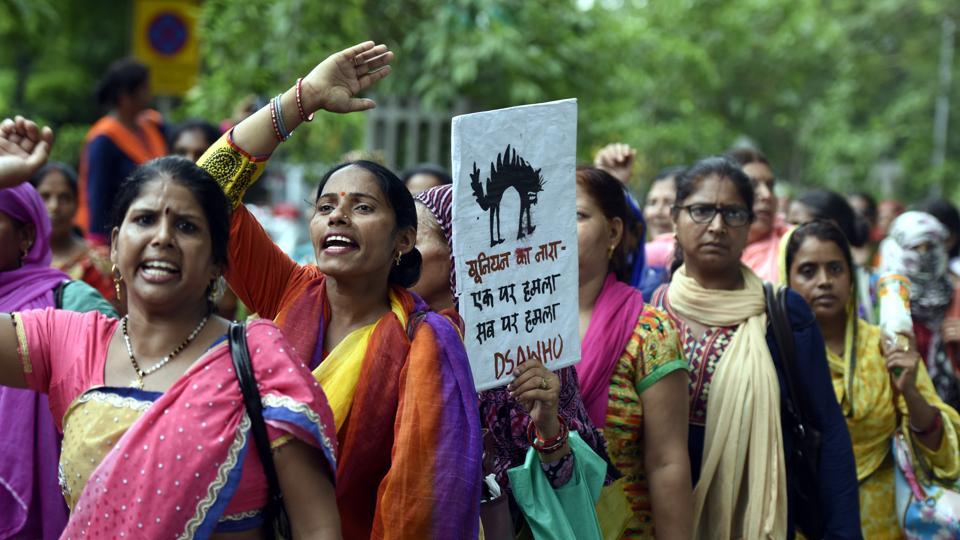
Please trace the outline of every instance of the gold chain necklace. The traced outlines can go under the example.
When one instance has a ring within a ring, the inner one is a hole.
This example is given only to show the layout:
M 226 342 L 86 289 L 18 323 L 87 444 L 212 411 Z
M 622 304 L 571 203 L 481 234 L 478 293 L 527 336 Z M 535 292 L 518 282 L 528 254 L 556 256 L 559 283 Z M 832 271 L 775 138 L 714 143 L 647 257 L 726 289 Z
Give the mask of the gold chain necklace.
M 159 362 L 153 366 L 145 370 L 141 368 L 135 357 L 130 337 L 128 333 L 128 316 L 124 316 L 121 322 L 122 332 L 128 355 L 136 374 L 136 379 L 130 382 L 130 386 L 139 389 L 143 389 L 144 385 L 144 377 L 157 371 L 169 362 L 190 344 L 197 336 L 201 332 L 208 320 L 209 316 L 204 316 L 200 323 L 186 339 L 170 353 Z

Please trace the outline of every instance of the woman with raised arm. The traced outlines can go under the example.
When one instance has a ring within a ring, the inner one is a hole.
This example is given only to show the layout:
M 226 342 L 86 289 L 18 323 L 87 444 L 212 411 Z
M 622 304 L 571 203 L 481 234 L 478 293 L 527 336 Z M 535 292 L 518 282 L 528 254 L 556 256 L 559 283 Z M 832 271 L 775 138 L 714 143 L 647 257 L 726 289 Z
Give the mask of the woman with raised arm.
M 67 509 L 60 491 L 57 475 L 60 441 L 46 396 L 30 390 L 0 387 L 0 432 L 5 434 L 0 442 L 0 537 L 58 539 L 67 522 Z M 80 312 L 99 310 L 108 316 L 116 316 L 115 310 L 94 290 L 82 282 L 70 281 L 67 275 L 51 266 L 51 222 L 48 218 L 41 197 L 31 185 L 23 184 L 0 190 L 0 310 L 5 312 L 54 307 Z
M 801 295 L 812 308 L 824 338 L 834 392 L 846 418 L 856 459 L 863 537 L 870 539 L 902 539 L 904 535 L 898 522 L 894 474 L 895 464 L 890 441 L 900 426 L 912 440 L 916 455 L 935 478 L 947 482 L 955 481 L 960 475 L 960 415 L 939 398 L 914 343 L 902 348 L 888 348 L 883 342 L 881 329 L 858 316 L 853 256 L 846 235 L 832 221 L 818 220 L 804 224 L 790 232 L 785 239 L 781 262 L 782 280 Z
M 298 265 L 275 246 L 255 219 L 239 203 L 246 188 L 258 178 L 271 152 L 299 125 L 321 110 L 345 113 L 373 108 L 373 101 L 355 96 L 389 73 L 393 52 L 369 41 L 330 56 L 269 104 L 236 126 L 201 158 L 199 164 L 213 175 L 234 205 L 229 251 L 232 263 L 226 274 L 230 286 L 247 306 L 264 318 L 276 320 L 327 393 L 333 408 L 341 454 L 337 474 L 337 498 L 345 538 L 476 538 L 479 522 L 481 440 L 477 399 L 463 343 L 454 326 L 406 289 L 420 277 L 421 257 L 415 246 L 417 219 L 412 196 L 397 176 L 379 164 L 363 160 L 334 167 L 320 180 L 310 231 L 317 265 Z
M 210 288 L 227 265 L 229 203 L 211 177 L 187 159 L 171 157 L 148 161 L 121 185 L 113 218 L 111 259 L 117 288 L 129 311 L 120 321 L 97 312 L 77 313 L 47 308 L 0 314 L 0 385 L 47 393 L 54 421 L 63 434 L 59 485 L 71 511 L 65 538 L 218 538 L 239 540 L 268 538 L 263 514 L 268 502 L 268 482 L 253 442 L 251 427 L 226 338 L 228 322 L 212 314 Z M 341 538 L 333 488 L 336 446 L 332 415 L 321 389 L 273 323 L 260 320 L 245 327 L 245 339 L 259 389 L 276 471 L 295 538 Z M 20 118 L 0 124 L 0 187 L 26 181 L 43 160 L 52 133 Z
M 672 282 L 658 290 L 652 302 L 665 309 L 680 329 L 685 354 L 690 366 L 690 420 L 689 451 L 695 490 L 694 538 L 792 538 L 800 513 L 820 510 L 826 538 L 860 538 L 855 468 L 849 435 L 832 391 L 822 338 L 807 305 L 794 293 L 787 294 L 787 322 L 795 340 L 796 388 L 813 403 L 805 420 L 822 434 L 816 479 L 819 483 L 818 509 L 801 506 L 795 490 L 803 465 L 795 456 L 794 424 L 783 407 L 784 378 L 779 370 L 784 358 L 769 327 L 762 280 L 740 262 L 753 218 L 754 192 L 750 179 L 738 165 L 728 158 L 714 157 L 700 161 L 677 178 L 677 201 L 673 213 L 679 241 Z

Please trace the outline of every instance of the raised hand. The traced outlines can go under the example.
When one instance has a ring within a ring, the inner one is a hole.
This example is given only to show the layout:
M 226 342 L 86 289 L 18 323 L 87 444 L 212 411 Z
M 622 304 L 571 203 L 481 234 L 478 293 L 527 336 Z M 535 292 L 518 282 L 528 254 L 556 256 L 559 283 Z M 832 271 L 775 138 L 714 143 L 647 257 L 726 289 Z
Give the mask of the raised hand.
M 17 116 L 13 119 L 7 118 L 0 125 L 0 188 L 12 187 L 28 180 L 48 159 L 53 140 L 53 132 L 49 127 L 39 128 L 36 123 L 21 116 Z
M 530 415 L 541 437 L 548 438 L 556 436 L 560 429 L 558 413 L 559 406 L 560 380 L 559 376 L 545 368 L 541 362 L 534 360 L 529 360 L 515 368 L 515 380 L 507 387 L 511 396 L 519 402 Z
M 622 143 L 611 143 L 602 148 L 596 155 L 594 162 L 595 166 L 606 171 L 616 178 L 622 183 L 628 183 L 632 175 L 637 151 L 626 144 Z
M 355 97 L 388 75 L 391 69 L 390 64 L 395 54 L 385 45 L 367 41 L 331 55 L 313 69 L 303 80 L 304 105 L 308 113 L 322 109 L 333 112 L 346 113 L 367 110 L 375 107 L 374 100 Z

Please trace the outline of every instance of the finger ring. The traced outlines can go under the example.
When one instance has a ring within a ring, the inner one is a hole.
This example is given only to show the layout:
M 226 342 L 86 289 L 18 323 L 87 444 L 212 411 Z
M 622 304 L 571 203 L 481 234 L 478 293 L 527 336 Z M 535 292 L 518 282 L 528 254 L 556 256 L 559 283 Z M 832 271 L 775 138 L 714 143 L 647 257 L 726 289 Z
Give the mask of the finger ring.
M 550 387 L 547 381 L 544 377 L 541 377 L 541 380 L 540 389 L 545 390 L 549 390 Z

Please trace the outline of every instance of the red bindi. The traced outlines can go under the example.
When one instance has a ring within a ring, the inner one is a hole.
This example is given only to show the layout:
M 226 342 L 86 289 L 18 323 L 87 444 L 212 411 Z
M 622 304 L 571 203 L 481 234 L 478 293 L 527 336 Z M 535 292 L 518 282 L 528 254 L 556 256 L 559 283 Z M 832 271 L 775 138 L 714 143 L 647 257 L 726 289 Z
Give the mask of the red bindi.
M 340 192 L 340 196 L 343 197 L 345 197 L 346 193 L 344 192 Z

